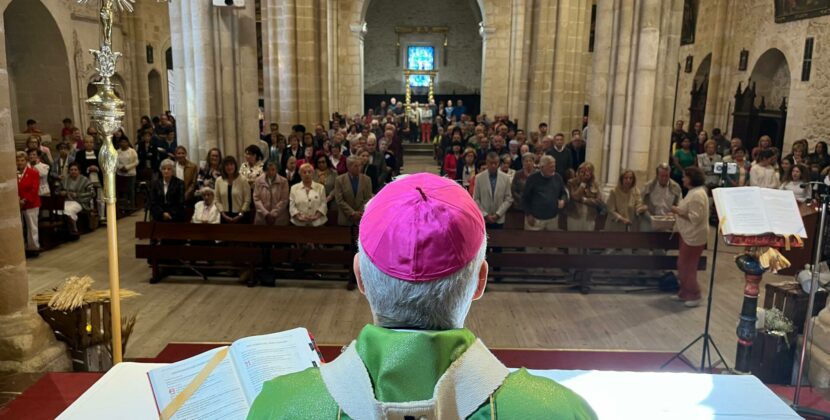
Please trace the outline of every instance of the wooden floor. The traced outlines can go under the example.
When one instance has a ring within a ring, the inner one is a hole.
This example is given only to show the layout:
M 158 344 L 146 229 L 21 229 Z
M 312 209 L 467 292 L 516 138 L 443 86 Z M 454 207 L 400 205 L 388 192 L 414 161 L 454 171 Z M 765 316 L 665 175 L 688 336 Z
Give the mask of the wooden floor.
M 299 326 L 307 327 L 321 344 L 345 344 L 352 340 L 363 326 L 372 320 L 366 299 L 357 291 L 346 291 L 342 282 L 283 282 L 275 288 L 249 288 L 231 279 L 203 281 L 196 277 L 173 277 L 154 285 L 149 284 L 150 270 L 146 263 L 134 258 L 134 223 L 144 217 L 142 213 L 118 221 L 121 287 L 141 293 L 140 297 L 124 301 L 124 314 L 138 314 L 135 332 L 129 341 L 126 357 L 153 357 L 169 342 L 197 342 L 230 341 L 246 336 L 284 330 Z M 583 295 L 558 287 L 491 284 L 482 299 L 473 304 L 467 324 L 488 346 L 507 348 L 596 349 L 666 351 L 678 351 L 703 331 L 706 304 L 689 310 L 662 293 L 599 292 Z M 45 253 L 28 264 L 30 293 L 51 289 L 69 275 L 91 275 L 99 288 L 107 288 L 106 230 L 101 228 L 78 241 Z M 743 276 L 734 265 L 735 250 L 722 246 L 717 261 L 717 275 L 712 318 L 712 334 L 731 367 L 734 362 L 736 343 L 735 330 L 742 300 Z M 699 358 L 701 347 L 699 343 L 686 354 L 694 360 Z M 426 160 L 409 162 L 409 168 L 430 168 Z M 698 273 L 706 294 L 709 271 Z M 764 282 L 780 282 L 784 277 L 767 275 Z

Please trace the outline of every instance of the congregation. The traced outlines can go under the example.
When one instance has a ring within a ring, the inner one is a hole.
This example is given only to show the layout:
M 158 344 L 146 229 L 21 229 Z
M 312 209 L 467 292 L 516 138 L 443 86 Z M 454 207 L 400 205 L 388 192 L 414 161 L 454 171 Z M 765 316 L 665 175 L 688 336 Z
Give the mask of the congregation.
M 766 135 L 749 151 L 737 137 L 729 140 L 716 128 L 711 137 L 697 124 L 687 133 L 679 120 L 671 137 L 673 154 L 668 162 L 657 166 L 653 178 L 640 186 L 633 171 L 623 170 L 612 190 L 604 192 L 595 179 L 595 166 L 586 160 L 587 124 L 568 133 L 552 133 L 543 121 L 529 134 L 506 115 L 470 115 L 460 100 L 406 107 L 393 98 L 362 115 L 346 116 L 335 113 L 327 124 L 318 124 L 311 130 L 295 124 L 286 135 L 275 122 L 245 149 L 241 160 L 214 147 L 198 163 L 191 161 L 186 148 L 176 143 L 176 120 L 169 112 L 154 118 L 143 116 L 133 144 L 121 129 L 112 138 L 118 150 L 117 190 L 119 206 L 127 211 L 136 210 L 136 190 L 142 191 L 145 211 L 154 221 L 204 223 L 315 226 L 329 225 L 358 226 L 366 202 L 402 171 L 404 142 L 431 142 L 440 174 L 454 180 L 469 192 L 481 210 L 488 229 L 503 229 L 508 211 L 523 212 L 525 231 L 610 231 L 625 232 L 667 230 L 664 219 L 674 220 L 682 239 L 678 262 L 679 298 L 694 307 L 701 301 L 695 268 L 705 246 L 711 211 L 711 190 L 720 187 L 757 186 L 792 190 L 800 202 L 812 199 L 810 182 L 826 176 L 830 163 L 826 142 L 818 142 L 810 154 L 805 140 L 795 142 L 790 154 L 783 156 Z M 42 144 L 36 121 L 28 121 L 26 150 L 17 153 L 18 179 L 21 213 L 25 225 L 27 250 L 38 251 L 39 198 L 57 194 L 65 200 L 62 211 L 71 235 L 77 235 L 77 216 L 83 212 L 102 218 L 104 213 L 98 152 L 103 142 L 92 126 L 83 133 L 66 118 L 59 141 L 49 147 Z M 732 172 L 718 168 L 734 163 Z

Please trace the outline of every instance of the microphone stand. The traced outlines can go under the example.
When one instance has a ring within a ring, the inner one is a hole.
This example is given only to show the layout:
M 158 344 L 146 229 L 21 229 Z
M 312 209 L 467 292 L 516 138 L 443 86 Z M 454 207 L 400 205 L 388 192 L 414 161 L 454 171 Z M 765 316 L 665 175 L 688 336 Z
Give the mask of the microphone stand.
M 825 224 L 830 203 L 830 195 L 824 194 L 820 196 L 821 213 L 818 229 L 818 234 L 815 239 L 814 246 L 814 255 L 807 311 L 804 326 L 804 331 L 798 371 L 796 381 L 793 401 L 791 406 L 793 410 L 802 415 L 815 417 L 830 418 L 830 413 L 825 412 L 807 407 L 803 407 L 799 406 L 802 383 L 806 359 L 807 347 L 812 335 L 812 317 L 815 299 L 819 278 L 819 265 L 822 259 L 823 249 L 823 242 L 825 230 Z

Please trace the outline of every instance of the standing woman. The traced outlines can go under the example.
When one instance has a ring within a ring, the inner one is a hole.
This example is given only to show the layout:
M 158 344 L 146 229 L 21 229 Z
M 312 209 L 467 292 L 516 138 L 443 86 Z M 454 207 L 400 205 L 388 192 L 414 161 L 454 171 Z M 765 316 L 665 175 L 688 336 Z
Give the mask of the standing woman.
M 752 149 L 751 154 L 752 161 L 756 161 L 758 159 L 758 155 L 761 151 L 770 149 L 772 146 L 772 141 L 770 137 L 766 135 L 764 135 L 759 138 L 758 143 L 756 147 Z
M 808 201 L 812 198 L 812 191 L 811 186 L 809 183 L 807 166 L 800 164 L 796 164 L 790 168 L 789 172 L 786 176 L 783 183 L 780 188 L 782 190 L 788 190 L 793 191 L 796 199 L 799 203 L 804 203 Z
M 692 141 L 688 138 L 684 138 L 681 140 L 680 147 L 676 150 L 672 159 L 674 168 L 673 173 L 673 178 L 677 181 L 681 180 L 685 169 L 695 165 L 697 161 L 696 156 L 697 155 L 696 151 L 692 150 Z
M 257 179 L 253 195 L 256 213 L 255 215 L 254 224 L 261 225 L 273 225 L 284 226 L 288 224 L 288 210 L 289 190 L 288 181 L 277 173 L 277 163 L 269 161 L 266 165 L 266 170 L 264 174 Z
M 311 226 L 315 227 L 324 225 L 327 221 L 327 207 L 325 190 L 324 186 L 313 181 L 313 174 L 314 170 L 311 164 L 306 163 L 301 166 L 299 170 L 302 181 L 290 188 L 289 198 L 289 211 L 291 223 L 297 226 Z
M 50 149 L 47 147 L 42 145 L 40 136 L 36 135 L 31 135 L 26 143 L 27 147 L 27 152 L 33 150 L 38 151 L 40 161 L 50 166 L 51 166 L 52 162 L 52 157 Z M 28 153 L 27 156 L 28 159 Z
M 568 181 L 568 189 L 570 196 L 569 205 L 566 210 L 568 231 L 594 231 L 599 208 L 602 204 L 602 200 L 599 187 L 595 180 L 594 165 L 588 162 L 584 162 L 578 167 L 576 176 Z
M 739 187 L 748 186 L 750 183 L 750 173 L 752 165 L 747 158 L 746 160 L 747 151 L 742 146 L 733 150 L 732 155 L 732 160 L 737 166 L 737 172 L 734 174 L 727 174 L 726 182 L 726 186 L 731 187 Z
M 716 163 L 723 161 L 722 156 L 716 153 L 717 143 L 713 140 L 708 140 L 704 146 L 704 153 L 697 156 L 697 166 L 701 168 L 704 172 L 706 180 L 705 183 L 708 188 L 712 189 L 719 186 L 721 175 L 714 172 L 714 167 Z
M 157 141 L 154 136 L 152 130 L 146 130 L 139 136 L 139 141 L 136 146 L 139 163 L 137 170 L 138 179 L 142 181 L 149 181 L 153 179 L 159 165 L 158 150 L 155 144 Z
M 119 146 L 122 139 L 123 139 L 127 140 L 129 145 L 129 139 L 125 134 L 123 130 L 123 128 L 119 128 L 113 133 L 112 138 L 112 143 L 115 147 Z
M 244 154 L 245 158 L 245 162 L 243 162 L 239 170 L 240 176 L 252 187 L 257 178 L 263 174 L 263 155 L 261 149 L 255 145 L 249 145 L 245 150 Z
M 217 179 L 221 177 L 222 171 L 222 156 L 221 151 L 217 148 L 211 148 L 207 154 L 205 164 L 200 166 L 197 176 L 196 187 L 196 196 L 200 196 L 203 188 L 208 187 L 214 190 L 215 195 L 215 183 Z
M 245 216 L 250 207 L 251 195 L 250 185 L 240 175 L 236 159 L 232 156 L 226 156 L 222 162 L 223 173 L 221 177 L 216 180 L 216 196 L 217 206 L 221 213 L 221 220 L 222 224 L 237 224 L 245 222 Z
M 680 289 L 676 299 L 683 302 L 686 307 L 695 307 L 699 305 L 701 300 L 701 293 L 697 278 L 697 269 L 700 258 L 708 240 L 710 209 L 708 195 L 704 185 L 705 177 L 702 170 L 696 167 L 689 167 L 684 172 L 683 180 L 684 186 L 689 191 L 685 198 L 676 206 L 672 207 L 672 211 L 676 216 L 675 230 L 680 234 L 680 243 L 677 267 Z
M 41 204 L 39 194 L 39 190 L 40 176 L 37 170 L 29 166 L 26 152 L 16 151 L 17 185 L 20 211 L 25 223 L 26 231 L 26 251 L 39 251 L 38 219 L 39 211 Z
M 791 156 L 787 156 L 782 159 L 781 160 L 778 170 L 779 185 L 785 181 L 791 169 L 795 164 L 794 160 Z
M 119 148 L 117 152 L 117 168 L 116 175 L 121 181 L 116 184 L 126 186 L 125 191 L 121 191 L 118 196 L 125 197 L 128 203 L 127 209 L 132 210 L 135 205 L 135 185 L 137 173 L 136 169 L 139 162 L 137 152 L 130 145 L 129 141 L 126 137 L 122 137 L 119 142 Z
M 606 224 L 605 230 L 610 231 L 634 231 L 638 230 L 639 224 L 638 218 L 640 213 L 644 211 L 642 204 L 642 197 L 636 185 L 636 177 L 633 171 L 629 170 L 625 170 L 620 175 L 617 186 L 610 192 L 607 203 L 608 211 L 608 220 Z
M 460 141 L 458 142 L 453 142 L 451 152 L 445 155 L 443 164 L 442 169 L 443 174 L 450 179 L 456 179 L 456 171 L 458 166 L 461 159 L 461 145 Z
M 329 210 L 336 210 L 336 205 L 334 198 L 335 181 L 338 174 L 332 169 L 327 157 L 319 153 L 316 158 L 316 168 L 313 175 L 313 181 L 323 185 L 325 189 L 327 205 Z
M 828 154 L 828 150 L 827 143 L 823 141 L 819 141 L 814 148 L 814 152 L 809 155 L 807 160 L 812 173 L 813 180 L 820 181 L 820 175 L 830 164 L 830 154 Z
M 291 134 L 288 138 L 288 146 L 285 151 L 281 156 L 282 161 L 280 167 L 281 171 L 284 172 L 287 166 L 287 162 L 290 157 L 294 157 L 296 161 L 296 159 L 300 159 L 303 154 L 303 150 L 300 146 L 300 140 L 297 134 Z
M 477 175 L 476 166 L 476 151 L 472 148 L 467 148 L 464 153 L 462 160 L 459 161 L 456 170 L 456 180 L 466 189 L 468 189 L 473 178 Z
M 515 169 L 511 168 L 513 161 L 509 154 L 505 154 L 500 157 L 501 163 L 499 170 L 507 174 L 511 182 L 511 184 L 516 172 Z
M 281 171 L 281 175 L 286 178 L 289 184 L 289 188 L 298 183 L 301 182 L 301 178 L 297 169 L 297 160 L 294 156 L 290 156 L 287 160 L 285 166 Z

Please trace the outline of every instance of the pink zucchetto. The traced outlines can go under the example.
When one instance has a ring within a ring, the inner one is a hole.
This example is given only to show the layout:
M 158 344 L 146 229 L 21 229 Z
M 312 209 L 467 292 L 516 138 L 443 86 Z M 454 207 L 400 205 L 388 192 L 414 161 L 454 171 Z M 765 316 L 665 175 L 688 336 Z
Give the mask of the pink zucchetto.
M 385 186 L 368 204 L 360 223 L 359 238 L 365 256 L 383 273 L 402 280 L 414 282 L 425 282 L 437 280 L 453 274 L 474 260 L 481 248 L 485 235 L 485 224 L 480 211 L 468 192 L 452 180 L 432 174 L 422 173 L 403 177 Z

